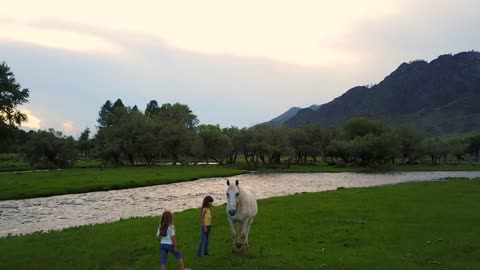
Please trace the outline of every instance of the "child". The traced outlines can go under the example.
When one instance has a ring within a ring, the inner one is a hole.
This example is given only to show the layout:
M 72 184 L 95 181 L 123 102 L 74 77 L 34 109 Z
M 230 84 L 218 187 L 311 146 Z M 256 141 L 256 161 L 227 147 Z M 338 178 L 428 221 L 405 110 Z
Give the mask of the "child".
M 175 236 L 175 232 L 173 224 L 173 214 L 169 211 L 165 211 L 162 215 L 160 224 L 157 231 L 157 238 L 160 242 L 161 258 L 161 269 L 164 270 L 166 269 L 167 259 L 168 252 L 172 252 L 176 257 L 179 263 L 181 270 L 189 270 L 184 267 L 184 263 L 182 255 L 178 249 Z
M 212 216 L 211 218 L 210 208 L 214 200 L 211 196 L 206 196 L 203 201 L 202 205 L 201 214 L 201 241 L 198 248 L 197 254 L 200 258 L 202 251 L 202 246 L 204 249 L 204 255 L 208 256 L 209 254 L 210 256 L 208 249 L 209 242 L 209 238 L 211 227 L 211 222 Z

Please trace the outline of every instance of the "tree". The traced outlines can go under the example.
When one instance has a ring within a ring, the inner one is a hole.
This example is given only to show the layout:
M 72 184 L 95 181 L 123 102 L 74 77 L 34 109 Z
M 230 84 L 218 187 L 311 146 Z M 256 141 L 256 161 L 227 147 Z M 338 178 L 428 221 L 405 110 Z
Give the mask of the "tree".
M 208 158 L 215 160 L 218 164 L 222 165 L 227 157 L 231 152 L 233 148 L 229 137 L 223 133 L 219 126 L 211 125 L 201 125 L 197 127 L 198 133 L 203 142 L 204 148 L 204 156 L 206 161 L 208 162 Z M 197 141 L 197 143 L 198 150 L 201 149 Z
M 77 155 L 75 141 L 72 136 L 66 137 L 61 132 L 50 129 L 46 131 L 39 130 L 38 132 L 31 132 L 31 138 L 24 147 L 24 152 L 26 157 L 30 162 L 32 166 L 43 168 L 61 168 L 72 167 L 76 161 Z
M 238 153 L 243 153 L 245 161 L 248 167 L 256 167 L 257 165 L 254 158 L 255 156 L 255 150 L 254 143 L 255 145 L 254 136 L 254 132 L 250 129 L 242 128 L 237 134 L 233 135 L 232 141 L 234 150 Z
M 399 127 L 396 131 L 397 136 L 399 141 L 399 145 L 400 149 L 399 148 L 400 155 L 403 160 L 407 159 L 406 163 L 411 164 L 417 160 L 420 156 L 421 152 L 421 148 L 423 137 L 413 125 L 406 125 Z
M 458 138 L 452 138 L 448 141 L 447 145 L 448 144 L 449 151 L 452 155 L 456 157 L 458 162 L 459 161 L 464 160 L 464 156 L 469 145 L 465 141 L 464 139 L 460 138 L 456 137 Z
M 153 165 L 154 160 L 161 152 L 161 141 L 159 140 L 160 136 L 159 134 L 161 129 L 160 125 L 154 121 L 154 120 L 143 115 L 139 114 L 134 119 L 134 121 L 137 121 L 137 125 L 139 129 L 136 136 L 136 147 L 138 154 L 142 156 L 148 165 Z
M 14 128 L 11 132 L 11 133 L 7 139 L 1 140 L 0 141 L 0 153 L 17 153 L 21 152 L 20 148 L 24 146 L 30 138 L 28 133 L 22 129 Z
M 194 129 L 199 122 L 196 115 L 195 116 L 188 106 L 183 104 L 177 103 L 173 104 L 167 103 L 162 105 L 162 106 L 159 110 L 158 117 L 163 121 L 171 121 L 181 125 L 189 129 Z
M 145 116 L 150 117 L 157 115 L 160 110 L 160 108 L 157 101 L 155 100 L 151 100 L 147 105 L 145 111 Z
M 253 148 L 254 156 L 254 163 L 257 167 L 259 158 L 263 166 L 275 167 L 281 164 L 281 156 L 286 154 L 290 154 L 290 149 L 288 141 L 287 131 L 282 128 L 276 128 L 266 125 L 260 125 L 255 127 L 253 131 L 254 137 L 253 144 L 250 146 Z
M 20 125 L 22 122 L 26 121 L 27 117 L 25 114 L 15 109 L 16 106 L 27 102 L 27 98 L 29 97 L 29 90 L 25 88 L 23 90 L 18 82 L 17 84 L 15 77 L 13 73 L 5 62 L 0 63 L 0 119 L 2 123 L 12 126 Z
M 99 154 L 102 159 L 102 166 L 110 162 L 113 166 L 123 165 L 121 160 L 122 148 L 122 138 L 118 136 L 119 132 L 117 128 L 109 127 L 107 128 L 103 128 L 99 129 L 95 137 L 96 147 L 98 150 Z
M 178 123 L 173 122 L 169 122 L 169 123 L 161 125 L 161 129 L 159 134 L 159 138 L 161 145 L 162 150 L 166 152 L 173 160 L 172 164 L 175 165 L 178 163 L 185 164 L 186 162 L 186 155 L 190 153 L 191 149 L 191 145 L 194 138 L 194 133 L 193 131 Z
M 111 123 L 110 114 L 112 111 L 112 106 L 113 106 L 110 100 L 107 100 L 104 105 L 103 104 L 99 112 L 99 117 L 97 120 L 98 124 L 99 124 L 98 128 L 105 128 L 111 126 Z
M 121 99 L 119 97 L 113 105 L 109 100 L 103 105 L 99 114 L 100 118 L 97 120 L 100 124 L 99 129 L 96 135 L 96 140 L 97 148 L 104 164 L 106 163 L 110 163 L 114 166 L 123 165 L 121 158 L 123 152 L 125 154 L 127 140 L 124 138 L 130 134 L 124 132 L 125 129 L 122 128 L 128 118 L 129 109 L 125 107 Z M 132 156 L 129 156 L 131 162 Z M 132 130 L 126 129 L 130 131 Z
M 16 109 L 17 106 L 22 104 L 28 102 L 29 92 L 26 88 L 22 89 L 20 84 L 17 82 L 13 73 L 5 62 L 0 63 L 0 138 L 3 142 L 12 135 L 12 131 L 23 122 L 27 120 L 27 115 Z
M 295 129 L 291 131 L 290 132 L 288 137 L 290 145 L 293 147 L 295 155 L 295 160 L 296 164 L 305 164 L 306 162 L 307 154 L 309 146 L 308 145 L 308 137 L 306 132 L 305 129 L 301 128 L 302 129 Z
M 351 141 L 353 148 L 353 157 L 358 161 L 359 165 L 380 165 L 384 164 L 389 160 L 393 161 L 399 150 L 399 145 L 398 140 L 395 133 L 391 132 L 386 132 L 380 135 L 375 135 L 371 133 L 366 135 L 362 137 L 357 137 Z
M 467 151 L 471 153 L 475 156 L 475 160 L 477 161 L 479 160 L 480 152 L 480 134 L 476 135 L 475 135 L 468 138 L 468 141 L 469 145 Z
M 131 109 L 132 112 L 139 112 L 140 114 L 140 110 L 139 110 L 137 105 L 134 105 Z
M 323 160 L 326 161 L 328 156 L 329 156 L 328 147 L 333 140 L 337 137 L 339 132 L 337 128 L 333 127 L 328 127 L 330 128 L 324 128 L 321 133 L 320 140 L 320 144 Z
M 235 163 L 238 153 L 237 149 L 234 144 L 234 137 L 240 132 L 239 128 L 235 127 L 236 126 L 232 126 L 228 128 L 225 128 L 221 131 L 226 135 L 227 135 L 230 140 L 232 144 L 232 149 L 230 153 L 228 154 L 227 161 L 228 164 L 232 164 Z
M 120 98 L 115 101 L 115 102 L 112 107 L 111 111 L 109 114 L 109 119 L 112 126 L 119 125 L 121 124 L 123 118 L 127 117 L 127 116 L 129 112 L 129 108 L 125 107 L 121 99 Z
M 345 133 L 348 139 L 353 139 L 358 136 L 362 137 L 368 134 L 380 135 L 384 130 L 383 124 L 381 122 L 374 120 L 370 120 L 366 118 L 353 118 L 347 122 L 344 126 Z
M 88 128 L 86 128 L 81 134 L 79 138 L 78 143 L 80 151 L 80 156 L 88 157 L 88 155 L 90 148 L 90 139 L 89 141 L 90 129 Z
M 206 149 L 205 144 L 202 138 L 199 134 L 195 134 L 192 143 L 191 148 L 191 152 L 194 158 L 195 158 L 194 163 L 196 166 L 200 160 L 206 160 L 207 165 L 208 163 L 208 159 L 206 153 Z
M 112 107 L 113 109 L 117 108 L 121 107 L 119 108 L 123 108 L 126 106 L 123 103 L 123 102 L 119 97 L 115 102 Z
M 423 141 L 423 149 L 425 154 L 429 156 L 430 156 L 432 164 L 437 164 L 438 161 L 443 157 L 444 157 L 444 161 L 448 149 L 447 145 L 441 139 L 437 138 L 430 138 Z
M 354 151 L 354 144 L 352 140 L 343 140 L 333 139 L 327 148 L 327 150 L 332 157 L 337 157 L 341 159 L 345 164 L 347 164 L 353 161 L 354 161 L 353 155 Z

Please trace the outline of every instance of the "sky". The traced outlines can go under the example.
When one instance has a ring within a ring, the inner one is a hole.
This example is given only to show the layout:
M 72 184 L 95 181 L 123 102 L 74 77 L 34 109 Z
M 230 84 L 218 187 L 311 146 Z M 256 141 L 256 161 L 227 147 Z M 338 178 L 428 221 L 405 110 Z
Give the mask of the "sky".
M 30 90 L 29 102 L 18 107 L 30 117 L 24 127 L 35 129 L 53 128 L 76 137 L 87 127 L 95 133 L 99 109 L 108 100 L 114 101 L 119 98 L 128 106 L 136 105 L 143 111 L 150 100 L 156 100 L 160 104 L 177 102 L 188 105 L 203 124 L 218 124 L 223 127 L 231 126 L 246 127 L 270 120 L 292 107 L 307 107 L 313 104 L 325 104 L 355 86 L 378 83 L 402 63 L 420 59 L 431 61 L 440 55 L 480 49 L 480 0 L 416 0 L 312 1 L 306 0 L 284 1 L 276 0 L 236 1 L 222 0 L 182 1 L 138 0 L 134 1 L 108 0 L 72 0 L 12 1 L 0 0 L 0 61 L 7 62 L 21 86 Z

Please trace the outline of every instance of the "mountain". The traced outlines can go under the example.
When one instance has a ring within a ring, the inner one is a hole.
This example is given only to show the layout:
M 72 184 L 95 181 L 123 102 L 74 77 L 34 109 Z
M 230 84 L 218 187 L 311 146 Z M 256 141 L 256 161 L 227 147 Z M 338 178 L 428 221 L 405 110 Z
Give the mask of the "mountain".
M 317 105 L 315 104 L 308 107 L 309 108 L 314 111 L 318 110 L 322 105 Z
M 434 135 L 453 133 L 463 133 L 480 130 L 480 52 L 471 51 L 450 55 L 443 55 L 429 63 L 422 60 L 418 60 L 407 63 L 403 63 L 394 71 L 378 84 L 370 87 L 358 86 L 349 90 L 341 96 L 328 103 L 323 105 L 317 110 L 303 109 L 298 111 L 296 115 L 285 122 L 286 127 L 299 127 L 310 124 L 326 126 L 333 125 L 340 125 L 345 121 L 353 117 L 364 117 L 381 120 L 390 125 L 399 125 L 405 123 L 412 123 L 429 134 Z
M 271 125 L 269 126 L 277 127 L 282 125 L 287 121 L 296 115 L 298 111 L 302 110 L 302 108 L 298 107 L 292 107 L 292 108 L 271 120 L 261 124 Z M 321 105 L 316 105 L 314 104 L 304 109 L 309 109 L 314 111 L 319 109 Z

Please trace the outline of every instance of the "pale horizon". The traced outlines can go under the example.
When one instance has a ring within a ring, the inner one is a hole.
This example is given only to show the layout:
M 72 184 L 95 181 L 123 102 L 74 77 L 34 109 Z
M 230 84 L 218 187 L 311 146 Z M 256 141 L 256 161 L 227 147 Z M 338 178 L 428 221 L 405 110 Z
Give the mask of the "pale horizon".
M 36 129 L 52 128 L 77 137 L 87 126 L 94 132 L 99 109 L 108 100 L 115 101 L 118 97 L 128 106 L 137 105 L 142 111 L 150 100 L 155 99 L 159 104 L 180 102 L 189 106 L 203 124 L 244 127 L 267 121 L 294 107 L 307 107 L 313 104 L 324 104 L 339 96 L 353 86 L 378 83 L 403 62 L 419 59 L 430 61 L 443 54 L 480 49 L 480 37 L 473 34 L 480 21 L 480 3 L 472 0 L 451 1 L 379 1 L 309 1 L 244 1 L 240 2 L 222 1 L 141 1 L 122 3 L 115 1 L 51 1 L 19 1 L 4 3 L 0 12 L 0 60 L 8 64 L 22 87 L 30 89 L 29 102 L 19 107 L 31 118 L 24 126 Z

